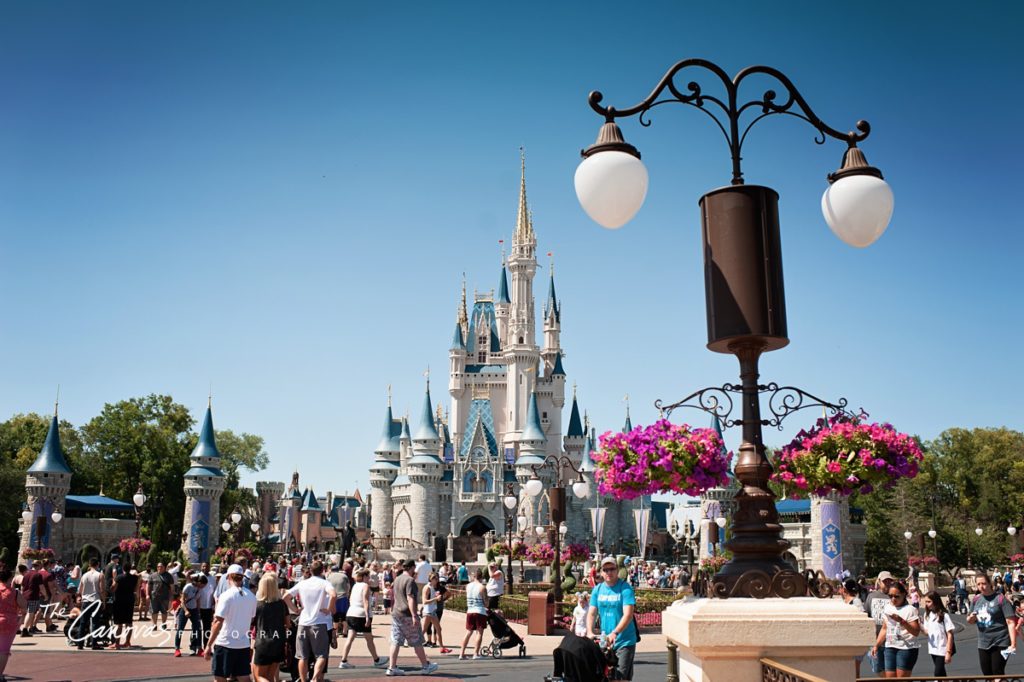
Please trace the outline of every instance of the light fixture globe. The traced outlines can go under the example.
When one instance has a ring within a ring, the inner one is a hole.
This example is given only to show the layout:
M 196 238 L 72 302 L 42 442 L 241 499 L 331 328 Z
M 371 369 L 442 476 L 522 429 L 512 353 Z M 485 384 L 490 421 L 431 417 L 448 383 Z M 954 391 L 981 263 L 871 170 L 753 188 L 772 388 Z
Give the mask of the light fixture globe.
M 559 526 L 559 531 L 560 535 L 564 535 L 567 533 L 568 529 L 567 525 L 563 521 Z
M 543 484 L 539 478 L 535 477 L 528 480 L 525 485 L 526 493 L 532 497 L 537 497 L 542 492 Z
M 255 522 L 250 525 L 250 529 L 251 529 L 253 533 L 255 533 L 259 532 L 260 528 L 260 524 Z
M 581 481 L 574 482 L 572 486 L 573 494 L 578 498 L 585 498 L 589 496 L 590 491 L 590 487 L 588 482 L 584 480 L 579 480 Z
M 521 515 L 517 517 L 518 527 L 522 530 L 528 525 L 528 519 L 525 515 Z
M 726 525 L 727 521 L 728 520 L 724 517 L 719 516 L 715 520 L 716 525 L 720 528 L 724 528 Z
M 980 537 L 983 533 L 983 529 L 981 527 L 977 527 L 975 530 L 975 534 Z
M 54 523 L 58 523 L 62 520 L 63 516 L 61 512 L 57 511 L 53 511 L 51 515 L 51 518 Z
M 136 507 L 140 507 L 144 506 L 147 498 L 141 491 L 133 495 L 133 502 Z
M 510 510 L 514 509 L 516 507 L 518 500 L 514 495 L 510 494 L 503 497 L 503 502 L 506 508 Z
M 888 227 L 894 209 L 894 195 L 877 168 L 869 166 L 862 152 L 857 147 L 850 147 L 844 156 L 842 168 L 829 176 L 830 185 L 822 195 L 822 210 L 826 221 L 832 231 L 844 242 L 855 247 L 864 248 L 876 241 Z
M 232 523 L 238 524 L 242 517 L 241 513 L 236 510 L 232 512 L 230 516 Z
M 544 534 L 546 530 L 543 526 L 536 526 L 534 530 L 535 530 L 536 535 L 540 536 Z
M 933 539 L 937 537 L 937 531 L 933 530 L 935 529 L 930 529 L 928 532 L 929 537 Z
M 24 521 L 29 521 L 32 519 L 33 515 L 31 511 L 27 509 L 21 512 L 21 516 Z
M 230 530 L 230 526 L 231 527 L 229 522 L 226 521 L 221 524 L 221 528 L 226 532 Z
M 640 159 L 623 151 L 606 150 L 586 157 L 577 168 L 574 179 L 576 194 L 582 207 L 589 217 L 603 227 L 616 230 L 633 218 L 644 202 L 648 187 L 648 173 Z
M 903 534 L 906 540 L 910 540 L 912 538 L 913 534 L 911 531 L 907 530 Z

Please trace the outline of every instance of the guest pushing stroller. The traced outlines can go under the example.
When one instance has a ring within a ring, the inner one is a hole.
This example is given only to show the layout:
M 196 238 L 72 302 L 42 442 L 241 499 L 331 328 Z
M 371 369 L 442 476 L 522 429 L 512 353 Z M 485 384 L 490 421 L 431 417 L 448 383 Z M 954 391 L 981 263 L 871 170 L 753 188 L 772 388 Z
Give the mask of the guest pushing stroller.
M 618 661 L 614 648 L 610 645 L 603 649 L 591 639 L 586 638 L 570 633 L 564 637 L 559 646 L 552 652 L 553 662 L 553 674 L 545 677 L 545 682 L 609 682 L 614 679 Z
M 492 642 L 482 647 L 480 651 L 482 656 L 491 656 L 495 658 L 501 658 L 503 649 L 511 649 L 518 646 L 518 657 L 525 657 L 526 653 L 525 641 L 509 625 L 499 610 L 489 610 L 487 614 L 487 622 L 493 636 Z

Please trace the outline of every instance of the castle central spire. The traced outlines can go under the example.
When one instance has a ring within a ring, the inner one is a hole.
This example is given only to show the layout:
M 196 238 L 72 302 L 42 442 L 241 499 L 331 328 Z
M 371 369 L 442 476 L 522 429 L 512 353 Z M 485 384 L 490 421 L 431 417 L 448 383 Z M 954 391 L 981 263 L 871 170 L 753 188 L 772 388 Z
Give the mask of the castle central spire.
M 513 248 L 530 245 L 535 247 L 536 241 L 532 223 L 532 217 L 529 211 L 527 200 L 525 180 L 525 153 L 523 147 L 520 147 L 521 157 L 521 179 L 516 226 L 513 238 Z

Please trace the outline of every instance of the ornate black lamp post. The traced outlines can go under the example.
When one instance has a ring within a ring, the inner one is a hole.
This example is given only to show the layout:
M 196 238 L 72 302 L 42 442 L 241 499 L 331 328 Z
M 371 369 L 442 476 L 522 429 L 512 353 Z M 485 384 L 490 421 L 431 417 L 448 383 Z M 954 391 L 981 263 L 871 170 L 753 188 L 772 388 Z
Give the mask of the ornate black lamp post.
M 583 498 L 589 495 L 589 483 L 583 478 L 581 470 L 576 468 L 570 459 L 564 456 L 547 455 L 543 463 L 531 465 L 533 475 L 524 486 L 527 493 L 534 498 L 539 496 L 544 486 L 538 475 L 538 470 L 551 465 L 555 471 L 555 486 L 549 490 L 549 507 L 550 521 L 546 528 L 549 540 L 554 548 L 553 570 L 554 576 L 554 596 L 556 603 L 562 599 L 560 554 L 561 548 L 561 537 L 565 532 L 566 508 L 566 490 L 562 477 L 563 471 L 567 469 L 576 474 L 576 479 L 572 484 L 573 493 L 578 498 Z
M 147 498 L 140 483 L 136 493 L 133 495 L 133 499 L 135 515 L 135 532 L 134 537 L 139 539 L 140 535 L 141 517 L 142 509 L 146 502 Z
M 518 499 L 514 491 L 513 485 L 510 483 L 506 485 L 505 494 L 502 499 L 505 526 L 507 538 L 508 556 L 508 568 L 507 593 L 514 594 L 513 585 L 513 572 L 511 566 L 512 559 L 511 554 L 513 539 L 513 525 L 517 519 L 516 508 L 518 505 Z
M 877 239 L 887 227 L 893 207 L 893 195 L 877 168 L 869 166 L 857 145 L 870 134 L 869 123 L 859 120 L 854 131 L 843 133 L 820 121 L 786 75 L 770 67 L 752 65 L 731 78 L 718 66 L 703 59 L 686 59 L 672 66 L 645 100 L 624 110 L 602 106 L 603 94 L 595 91 L 589 95 L 589 106 L 605 119 L 596 143 L 584 151 L 575 179 L 577 195 L 585 211 L 598 223 L 613 230 L 628 222 L 639 209 L 647 192 L 647 174 L 636 148 L 625 142 L 615 119 L 637 115 L 643 126 L 651 108 L 668 102 L 693 106 L 711 117 L 725 137 L 732 161 L 731 185 L 710 191 L 700 198 L 704 258 L 709 350 L 736 355 L 739 362 L 741 384 L 703 389 L 672 405 L 655 404 L 666 414 L 694 399 L 695 407 L 718 415 L 725 427 L 742 426 L 742 441 L 734 471 L 742 487 L 737 494 L 730 539 L 725 545 L 735 557 L 712 579 L 714 596 L 783 597 L 806 595 L 808 580 L 781 559 L 789 544 L 783 538 L 774 496 L 767 486 L 772 470 L 762 439 L 762 425 L 777 426 L 792 411 L 821 404 L 838 413 L 847 403 L 829 404 L 799 389 L 759 383 L 759 356 L 788 345 L 777 193 L 768 187 L 745 185 L 741 169 L 742 147 L 750 128 L 765 117 L 783 113 L 807 121 L 818 131 L 817 144 L 830 136 L 847 144 L 841 168 L 828 176 L 830 184 L 821 202 L 827 224 L 844 242 L 863 248 Z M 783 87 L 783 97 L 769 89 L 759 98 L 740 101 L 739 88 L 751 75 L 773 78 Z M 725 96 L 706 94 L 698 82 L 676 83 L 678 73 L 695 68 L 711 74 L 724 89 Z M 729 420 L 733 393 L 742 401 L 742 418 Z M 772 418 L 761 418 L 760 393 L 768 393 Z

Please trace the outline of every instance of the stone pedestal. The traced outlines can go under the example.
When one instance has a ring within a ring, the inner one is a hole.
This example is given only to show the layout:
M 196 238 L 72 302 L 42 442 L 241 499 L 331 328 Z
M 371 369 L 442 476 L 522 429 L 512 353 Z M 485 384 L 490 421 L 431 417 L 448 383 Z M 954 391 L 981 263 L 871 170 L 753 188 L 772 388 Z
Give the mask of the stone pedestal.
M 678 647 L 678 667 L 680 682 L 751 682 L 761 679 L 760 658 L 768 658 L 832 682 L 855 682 L 854 656 L 864 654 L 874 641 L 874 623 L 862 610 L 846 604 L 840 599 L 794 598 L 790 599 L 690 599 L 674 603 L 663 614 L 663 634 Z
M 918 588 L 921 594 L 924 595 L 934 590 L 935 590 L 937 583 L 935 574 L 928 572 L 920 572 L 918 576 Z
M 978 572 L 973 569 L 966 569 L 961 571 L 960 575 L 965 581 L 968 592 L 973 594 L 976 589 L 976 580 Z

